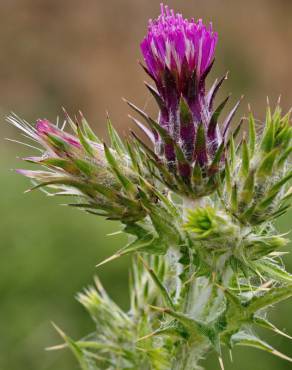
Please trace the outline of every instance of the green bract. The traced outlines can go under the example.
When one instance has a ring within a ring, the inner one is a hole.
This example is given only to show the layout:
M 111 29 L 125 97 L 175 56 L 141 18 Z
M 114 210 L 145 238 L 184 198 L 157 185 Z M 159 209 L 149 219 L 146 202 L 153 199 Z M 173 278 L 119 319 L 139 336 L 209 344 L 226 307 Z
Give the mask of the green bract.
M 222 367 L 221 348 L 226 346 L 232 349 L 234 345 L 252 346 L 265 350 L 290 361 L 286 356 L 280 353 L 251 333 L 254 327 L 261 326 L 287 336 L 272 324 L 263 313 L 270 306 L 292 295 L 292 277 L 283 267 L 280 250 L 288 241 L 276 232 L 272 221 L 289 209 L 290 193 L 287 189 L 291 173 L 289 162 L 291 135 L 289 115 L 282 116 L 279 106 L 272 115 L 268 107 L 266 122 L 255 127 L 255 118 L 250 114 L 248 135 L 236 144 L 232 137 L 229 143 L 224 172 L 220 177 L 219 188 L 210 195 L 196 199 L 178 194 L 163 186 L 153 170 L 153 162 L 149 162 L 144 144 L 138 140 L 123 142 L 109 121 L 110 146 L 102 145 L 82 115 L 79 122 L 73 122 L 67 114 L 66 121 L 72 126 L 72 135 L 45 121 L 38 122 L 36 129 L 15 117 L 9 117 L 10 122 L 23 130 L 43 147 L 42 157 L 32 157 L 24 159 L 45 168 L 40 171 L 22 170 L 18 171 L 34 180 L 34 188 L 47 187 L 53 195 L 69 195 L 77 200 L 70 204 L 91 213 L 122 221 L 123 231 L 129 235 L 128 244 L 99 265 L 127 254 L 134 255 L 130 279 L 130 291 L 131 303 L 129 312 L 124 312 L 109 298 L 97 279 L 95 288 L 90 288 L 78 296 L 78 300 L 86 307 L 96 325 L 96 331 L 76 342 L 58 329 L 66 344 L 57 347 L 69 347 L 78 359 L 82 370 L 99 369 L 200 369 L 199 361 L 211 350 L 217 351 Z
M 248 138 L 243 138 L 240 144 L 236 147 L 234 140 L 231 140 L 229 158 L 225 173 L 225 184 L 222 194 L 224 201 L 230 212 L 244 224 L 250 224 L 254 225 L 274 219 L 284 213 L 289 207 L 289 200 L 292 192 L 287 189 L 287 185 L 292 176 L 291 168 L 289 165 L 289 159 L 291 152 L 291 148 L 292 130 L 290 118 L 290 112 L 283 116 L 278 105 L 272 115 L 271 111 L 269 106 L 267 110 L 265 125 L 259 125 L 258 130 L 263 131 L 261 135 L 256 135 L 256 128 L 254 116 L 250 112 L 249 121 L 249 133 Z

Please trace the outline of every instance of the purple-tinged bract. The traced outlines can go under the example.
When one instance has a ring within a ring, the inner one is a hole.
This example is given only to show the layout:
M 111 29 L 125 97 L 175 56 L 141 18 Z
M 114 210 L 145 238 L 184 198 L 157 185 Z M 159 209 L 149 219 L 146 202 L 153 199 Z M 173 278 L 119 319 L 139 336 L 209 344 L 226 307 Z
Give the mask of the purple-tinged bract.
M 62 130 L 61 130 L 51 123 L 46 119 L 38 119 L 35 126 L 38 136 L 46 140 L 51 137 L 57 137 L 65 143 L 69 145 L 77 148 L 81 148 L 81 145 L 79 139 L 78 139 L 72 135 L 67 133 Z
M 141 193 L 148 201 L 148 197 L 155 198 L 149 181 L 147 189 L 143 192 L 140 179 L 133 169 L 133 162 L 129 162 L 129 154 L 113 127 L 109 123 L 109 131 L 112 148 L 111 150 L 97 138 L 82 114 L 73 121 L 66 112 L 66 119 L 62 128 L 45 119 L 39 119 L 34 126 L 12 114 L 7 120 L 19 129 L 37 145 L 36 149 L 42 154 L 38 156 L 32 156 L 23 158 L 27 162 L 43 166 L 42 170 L 32 170 L 18 169 L 17 172 L 31 179 L 34 184 L 33 188 L 46 188 L 46 192 L 51 195 L 67 195 L 78 201 L 68 205 L 80 208 L 88 212 L 105 216 L 111 219 L 120 220 L 126 223 L 136 221 L 145 217 L 146 213 L 140 200 Z M 65 127 L 71 125 L 71 133 L 66 132 Z

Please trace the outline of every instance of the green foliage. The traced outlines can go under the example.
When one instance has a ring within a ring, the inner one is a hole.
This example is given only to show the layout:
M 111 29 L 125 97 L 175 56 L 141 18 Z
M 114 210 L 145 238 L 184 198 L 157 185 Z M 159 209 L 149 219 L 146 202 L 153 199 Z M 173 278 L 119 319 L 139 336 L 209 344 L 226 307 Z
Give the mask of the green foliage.
M 185 229 L 192 233 L 193 238 L 196 240 L 206 241 L 209 242 L 211 248 L 217 246 L 222 248 L 223 244 L 229 245 L 232 244 L 236 244 L 239 233 L 239 227 L 232 220 L 230 216 L 223 212 L 211 207 L 206 207 L 202 208 L 196 208 L 188 213 L 188 220 L 185 224 Z
M 174 139 L 166 129 L 131 102 L 126 101 L 129 106 L 137 113 L 141 116 L 148 126 L 147 127 L 135 118 L 130 117 L 136 125 L 144 131 L 149 138 L 159 135 L 165 147 L 172 148 L 176 158 L 174 162 L 167 163 L 164 157 L 165 153 L 160 153 L 160 148 L 155 144 L 153 149 L 143 143 L 135 133 L 134 140 L 143 152 L 146 161 L 151 163 L 149 170 L 149 174 L 174 192 L 192 199 L 197 199 L 212 193 L 219 187 L 220 181 L 220 176 L 224 171 L 224 166 L 223 153 L 226 148 L 226 144 L 224 141 L 214 150 L 205 164 L 201 165 L 198 160 L 190 160 L 189 156 Z M 194 147 L 195 147 L 194 156 L 198 157 L 209 150 L 210 145 L 207 141 L 207 130 L 202 123 L 198 127 Z M 182 127 L 186 128 L 191 123 L 190 119 L 191 115 L 190 109 L 183 97 L 181 97 L 179 107 L 179 114 Z M 210 122 L 211 129 L 215 130 L 218 123 L 218 118 L 228 100 L 227 98 L 215 111 Z M 238 103 L 228 121 L 229 123 L 238 107 Z M 154 92 L 153 87 L 151 87 L 152 95 Z M 148 89 L 151 86 L 147 85 Z
M 290 119 L 290 112 L 282 116 L 280 107 L 278 105 L 272 115 L 270 107 L 267 107 L 266 120 L 263 132 L 256 134 L 255 120 L 252 113 L 250 113 L 249 120 L 249 138 L 248 143 L 244 138 L 240 146 L 242 148 L 230 156 L 226 180 L 225 188 L 222 192 L 224 195 L 224 203 L 237 219 L 244 224 L 248 224 L 255 225 L 272 220 L 286 211 L 289 206 L 287 203 L 290 195 L 286 188 L 292 176 L 291 169 L 289 165 L 289 157 L 291 150 L 292 129 Z
M 222 363 L 222 346 L 232 349 L 236 345 L 248 345 L 263 349 L 282 358 L 290 359 L 250 333 L 255 326 L 264 326 L 280 334 L 263 314 L 270 306 L 292 296 L 291 275 L 283 268 L 280 250 L 288 241 L 278 233 L 271 222 L 289 208 L 290 193 L 286 188 L 292 175 L 289 166 L 291 131 L 289 115 L 282 117 L 278 106 L 272 115 L 268 109 L 265 127 L 262 133 L 255 129 L 253 115 L 249 119 L 250 134 L 236 146 L 236 132 L 226 145 L 220 145 L 208 170 L 209 176 L 201 166 L 193 165 L 192 180 L 202 191 L 193 197 L 194 188 L 185 183 L 161 162 L 161 158 L 136 137 L 125 144 L 109 122 L 110 146 L 101 146 L 82 116 L 80 124 L 70 121 L 77 136 L 72 136 L 51 125 L 49 135 L 43 137 L 19 120 L 9 119 L 38 140 L 45 150 L 41 159 L 30 158 L 30 162 L 44 166 L 46 171 L 20 171 L 37 182 L 35 188 L 50 187 L 58 195 L 65 194 L 78 199 L 73 205 L 92 213 L 119 220 L 123 225 L 122 231 L 129 236 L 128 244 L 99 265 L 128 254 L 134 256 L 130 278 L 130 309 L 126 313 L 110 299 L 98 279 L 95 286 L 78 295 L 78 300 L 85 306 L 95 324 L 94 332 L 76 342 L 58 329 L 67 347 L 72 350 L 82 369 L 158 369 L 198 369 L 201 358 L 209 351 L 214 350 Z M 179 166 L 186 165 L 184 153 L 163 128 L 131 104 L 146 120 L 152 130 L 156 130 L 165 142 L 174 146 Z M 198 129 L 196 147 L 203 151 L 206 145 L 204 128 L 201 124 Z M 189 113 L 182 99 L 180 106 L 183 122 L 187 124 Z M 226 160 L 226 166 L 218 172 L 216 168 L 222 164 L 222 155 Z M 216 179 L 216 186 L 209 186 Z

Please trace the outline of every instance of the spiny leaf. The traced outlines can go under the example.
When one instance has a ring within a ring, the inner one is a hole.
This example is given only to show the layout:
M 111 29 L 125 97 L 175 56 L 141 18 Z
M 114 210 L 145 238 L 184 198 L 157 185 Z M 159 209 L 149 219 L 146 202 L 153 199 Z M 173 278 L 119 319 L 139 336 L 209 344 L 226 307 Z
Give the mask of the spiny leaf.
M 226 161 L 225 166 L 225 181 L 227 190 L 229 194 L 232 192 L 232 184 L 231 180 L 230 167 L 228 161 Z
M 144 133 L 149 138 L 152 143 L 155 143 L 155 136 L 157 136 L 157 133 L 154 133 L 152 129 L 152 131 L 144 124 L 139 121 L 135 118 L 130 115 L 127 116 L 144 132 Z
M 275 148 L 275 149 L 271 151 L 267 154 L 265 156 L 259 165 L 257 172 L 257 177 L 260 178 L 264 178 L 268 176 L 271 176 L 273 169 L 274 163 L 279 152 L 278 148 Z
M 278 161 L 277 164 L 278 167 L 283 167 L 283 166 L 289 157 L 292 152 L 292 147 L 289 147 L 288 149 L 284 151 L 284 153 L 280 156 Z
M 141 169 L 140 171 L 139 160 L 139 155 L 135 149 L 136 149 L 134 144 L 127 141 L 126 140 L 126 145 L 127 153 L 129 154 L 131 161 L 131 165 L 135 172 L 139 173 L 140 175 Z
M 271 330 L 276 333 L 289 339 L 292 339 L 292 337 L 287 334 L 279 329 L 267 320 L 261 317 L 255 316 L 253 320 L 255 324 L 267 329 Z
M 125 99 L 123 100 L 135 111 L 143 118 L 145 119 L 147 123 L 151 125 L 151 121 L 153 121 L 145 112 L 136 106 L 132 103 L 128 101 Z M 152 129 L 152 126 L 151 127 Z
M 161 161 L 158 156 L 154 153 L 154 151 L 147 146 L 136 134 L 135 132 L 131 131 L 131 133 L 134 138 L 137 142 L 146 152 L 148 154 L 152 157 L 154 161 L 156 161 L 160 163 Z
M 256 207 L 256 203 L 253 204 L 245 210 L 243 214 L 240 217 L 241 220 L 245 220 L 246 222 L 250 221 L 250 220 L 254 214 L 255 212 Z
M 250 112 L 249 117 L 249 143 L 248 141 L 251 158 L 253 156 L 255 152 L 256 142 L 256 137 L 255 122 L 254 117 L 252 113 L 253 112 Z
M 181 217 L 181 215 L 179 211 L 170 199 L 169 199 L 160 192 L 157 188 L 153 186 L 151 188 L 153 192 L 157 197 L 165 206 L 169 212 L 170 212 L 173 217 L 178 219 L 178 221 Z
M 154 336 L 159 336 L 164 335 L 169 337 L 188 339 L 189 335 L 184 327 L 178 321 L 172 320 L 171 322 L 164 324 L 158 329 L 153 332 L 146 335 L 138 339 L 137 342 L 139 342 L 143 340 L 146 340 Z
M 90 177 L 97 173 L 98 169 L 91 163 L 82 159 L 77 158 L 73 160 L 73 161 L 77 168 L 87 176 Z
M 275 192 L 270 195 L 268 193 L 268 196 L 263 199 L 256 207 L 255 212 L 255 214 L 257 214 L 264 211 L 266 209 L 272 205 L 274 201 L 278 194 L 276 193 L 278 192 Z
M 252 170 L 251 170 L 246 178 L 245 182 L 244 183 L 243 188 L 240 194 L 240 201 L 243 202 L 245 203 L 243 204 L 249 204 L 253 198 L 254 187 L 255 179 L 255 172 Z
M 204 323 L 191 318 L 182 313 L 173 310 L 168 308 L 163 308 L 152 306 L 150 306 L 154 309 L 161 312 L 169 315 L 175 318 L 185 326 L 189 332 L 191 336 L 197 337 L 199 336 L 203 336 L 209 339 L 215 350 L 219 353 L 221 353 L 219 337 L 214 328 L 205 324 Z
M 229 148 L 230 167 L 230 170 L 233 171 L 235 167 L 236 157 L 236 152 L 235 147 L 234 138 L 232 135 L 229 142 L 230 143 Z
M 48 166 L 57 167 L 62 169 L 70 173 L 72 173 L 76 172 L 76 168 L 74 166 L 72 162 L 67 159 L 59 158 L 44 158 L 46 159 L 41 159 L 38 163 Z M 29 158 L 28 158 L 23 159 L 29 161 Z
M 275 184 L 274 184 L 268 192 L 267 196 L 258 204 L 257 208 L 260 212 L 261 211 L 265 209 L 271 205 L 274 200 L 277 196 L 281 189 L 292 177 L 292 172 L 290 173 L 280 180 Z
M 198 162 L 196 161 L 193 168 L 192 177 L 192 181 L 194 185 L 201 184 L 203 180 L 201 167 L 200 166 Z
M 64 113 L 66 120 L 66 122 L 68 122 L 72 129 L 75 134 L 77 132 L 76 123 L 73 121 L 64 107 L 62 107 L 62 109 Z
M 233 211 L 237 211 L 238 205 L 238 195 L 237 184 L 234 184 L 232 188 L 231 201 L 231 207 Z
M 125 156 L 126 152 L 126 150 L 125 146 L 122 141 L 117 132 L 113 126 L 111 122 L 109 116 L 107 120 L 107 121 L 109 136 L 113 147 L 116 151 L 121 157 Z
M 70 144 L 66 141 L 61 138 L 61 137 L 51 133 L 46 133 L 47 138 L 48 138 L 51 143 L 53 147 L 55 147 L 59 150 L 63 151 L 64 152 L 70 152 L 71 148 Z
M 254 336 L 246 333 L 241 332 L 232 336 L 232 340 L 233 344 L 237 345 L 253 347 L 257 348 L 270 353 L 276 356 L 286 360 L 292 363 L 292 359 L 276 350 L 265 342 Z
M 223 101 L 215 110 L 211 117 L 207 132 L 208 136 L 214 134 L 218 121 L 218 119 L 220 115 L 227 103 L 230 97 L 230 95 L 228 95 Z
M 242 142 L 242 158 L 241 171 L 243 176 L 246 177 L 248 176 L 249 169 L 250 163 L 250 156 L 248 146 L 246 141 L 245 138 L 244 138 Z
M 79 111 L 79 112 L 81 119 L 81 123 L 86 136 L 87 136 L 88 139 L 94 142 L 101 144 L 101 142 L 97 136 L 95 134 L 91 128 L 87 121 L 83 115 L 81 111 Z
M 207 146 L 206 141 L 205 130 L 203 124 L 201 123 L 198 128 L 197 130 L 195 144 L 194 155 L 194 159 L 197 161 L 200 166 L 204 166 L 208 163 Z
M 109 199 L 113 201 L 118 200 L 118 193 L 114 190 L 107 186 L 105 186 L 99 183 L 91 183 L 90 186 L 97 192 Z
M 85 151 L 92 157 L 96 156 L 95 155 L 95 151 L 94 149 L 88 140 L 84 135 L 81 129 L 80 125 L 77 125 L 77 132 L 80 142 L 82 145 Z
M 212 174 L 218 171 L 220 162 L 222 161 L 222 157 L 224 152 L 225 147 L 225 143 L 223 142 L 222 142 L 216 152 L 214 156 L 214 158 L 210 166 L 208 171 Z
M 275 126 L 273 121 L 269 118 L 269 113 L 267 112 L 266 128 L 265 129 L 261 143 L 261 150 L 267 153 L 272 150 L 273 146 L 274 146 L 275 132 Z
M 280 287 L 272 288 L 267 292 L 262 295 L 253 297 L 248 303 L 247 308 L 247 310 L 251 313 L 255 313 L 255 312 L 271 305 L 275 304 L 288 298 L 292 296 L 292 284 L 289 285 L 284 287 Z
M 280 180 L 275 184 L 272 187 L 269 191 L 268 196 L 277 193 L 292 177 L 292 171 L 285 176 L 285 177 Z
M 166 250 L 166 247 L 160 239 L 155 237 L 152 233 L 148 232 L 142 237 L 138 238 L 121 249 L 113 255 L 96 265 L 97 268 L 109 262 L 126 255 L 131 253 L 140 252 L 144 252 L 152 254 L 164 254 Z
M 158 132 L 165 144 L 173 147 L 175 151 L 179 169 L 183 167 L 189 172 L 190 172 L 188 161 L 187 161 L 183 152 L 179 145 L 176 143 L 166 130 L 150 117 L 146 115 L 146 119 L 150 126 L 151 127 L 157 132 Z
M 92 370 L 92 367 L 88 359 L 87 359 L 79 345 L 69 337 L 59 328 L 53 323 L 52 324 L 56 330 L 65 342 L 72 352 L 78 361 L 82 370 Z
M 59 178 L 54 180 L 46 181 L 40 183 L 25 191 L 26 193 L 34 190 L 39 189 L 44 187 L 54 185 L 52 186 L 58 185 L 62 185 L 75 187 L 86 193 L 90 193 L 90 188 L 82 183 L 68 177 L 62 177 L 64 178 Z
M 159 174 L 158 176 L 150 170 L 152 176 L 159 180 L 159 181 L 163 182 L 159 175 L 162 175 L 165 184 L 171 187 L 172 180 L 172 176 L 164 164 L 156 154 L 144 143 L 141 140 L 134 132 L 131 132 L 131 133 L 139 145 L 143 148 L 146 153 L 147 157 L 147 161 L 149 161 L 153 166 L 153 167 L 157 169 Z
M 230 112 L 223 124 L 223 138 L 225 139 L 227 136 L 231 122 L 241 102 L 243 98 L 243 95 L 237 103 L 236 103 L 234 107 Z
M 228 71 L 222 78 L 218 80 L 216 78 L 216 80 L 210 89 L 207 96 L 207 100 L 209 109 L 210 111 L 212 108 L 213 104 L 216 94 L 218 91 L 223 82 L 228 78 Z
M 164 103 L 158 92 L 153 86 L 146 82 L 144 82 L 148 90 L 154 98 L 158 105 L 160 109 L 161 110 L 165 110 L 166 108 Z
M 179 146 L 173 139 L 166 130 L 144 112 L 131 103 L 127 102 L 130 106 L 131 107 L 145 119 L 148 124 L 154 131 L 158 132 L 161 138 L 164 142 L 166 145 L 170 145 L 179 153 L 181 157 L 185 157 L 180 147 Z
M 135 185 L 130 181 L 128 177 L 123 174 L 116 160 L 112 154 L 110 149 L 108 148 L 106 144 L 104 144 L 104 150 L 106 158 L 113 171 L 120 182 L 127 192 L 134 194 L 136 190 Z
M 147 270 L 151 277 L 153 281 L 159 290 L 165 302 L 169 308 L 174 309 L 174 304 L 167 290 L 158 277 L 152 268 L 150 268 L 140 255 L 139 256 L 146 270 Z
M 182 127 L 186 127 L 193 123 L 193 118 L 192 113 L 187 103 L 183 97 L 181 97 L 180 100 L 180 110 L 179 108 L 180 116 L 180 122 Z
M 232 137 L 233 135 L 234 140 L 235 140 L 240 132 L 241 127 L 245 119 L 243 118 L 241 118 L 238 124 L 233 132 Z
M 264 273 L 271 278 L 277 281 L 279 280 L 282 281 L 292 283 L 292 275 L 290 274 L 278 265 L 266 259 L 263 260 L 255 261 L 254 260 L 253 264 L 259 271 Z

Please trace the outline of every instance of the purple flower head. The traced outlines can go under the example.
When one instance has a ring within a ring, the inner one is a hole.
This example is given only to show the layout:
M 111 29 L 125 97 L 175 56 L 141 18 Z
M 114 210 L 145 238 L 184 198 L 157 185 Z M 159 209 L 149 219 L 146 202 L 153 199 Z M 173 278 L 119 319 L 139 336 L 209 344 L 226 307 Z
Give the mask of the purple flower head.
M 147 73 L 153 80 L 156 86 L 146 85 L 158 104 L 159 108 L 159 115 L 157 122 L 131 103 L 132 108 L 146 120 L 148 128 L 134 118 L 134 122 L 148 135 L 154 144 L 155 163 L 159 163 L 159 171 L 164 172 L 162 179 L 170 188 L 195 198 L 214 191 L 219 181 L 217 176 L 224 169 L 225 155 L 229 133 L 230 124 L 238 106 L 238 102 L 221 124 L 218 119 L 228 100 L 228 97 L 214 109 L 213 105 L 216 94 L 227 75 L 216 81 L 207 92 L 205 88 L 205 80 L 212 67 L 218 36 L 212 29 L 212 23 L 208 26 L 204 25 L 201 20 L 196 21 L 184 19 L 181 14 L 176 14 L 166 6 L 161 5 L 161 13 L 157 19 L 149 21 L 148 32 L 141 44 L 141 50 L 146 64 L 144 68 Z M 166 181 L 165 165 L 170 176 Z
M 184 19 L 181 14 L 175 14 L 173 10 L 169 10 L 168 7 L 161 4 L 161 13 L 157 19 L 149 21 L 148 33 L 141 44 L 142 53 L 149 73 L 154 80 L 159 91 L 164 100 L 167 109 L 175 110 L 181 95 L 183 96 L 196 114 L 198 119 L 201 118 L 198 109 L 198 96 L 204 88 L 204 82 L 213 62 L 215 49 L 217 42 L 217 33 L 213 32 L 211 23 L 208 27 L 203 24 L 201 18 L 197 21 Z

